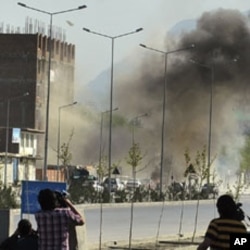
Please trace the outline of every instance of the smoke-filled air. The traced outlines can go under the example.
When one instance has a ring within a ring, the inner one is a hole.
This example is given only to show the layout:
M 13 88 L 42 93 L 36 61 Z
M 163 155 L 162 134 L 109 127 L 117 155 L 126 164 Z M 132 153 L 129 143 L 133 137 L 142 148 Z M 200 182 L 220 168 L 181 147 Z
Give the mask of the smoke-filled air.
M 248 128 L 248 114 L 250 98 L 249 74 L 250 62 L 250 34 L 248 17 L 235 10 L 218 9 L 212 12 L 206 12 L 198 19 L 196 28 L 188 32 L 183 33 L 177 37 L 167 34 L 165 41 L 165 47 L 156 47 L 156 49 L 168 52 L 182 48 L 186 48 L 194 44 L 195 48 L 167 54 L 166 92 L 164 147 L 164 178 L 167 182 L 172 174 L 176 180 L 182 180 L 186 165 L 184 155 L 185 151 L 188 147 L 191 157 L 195 158 L 196 150 L 202 150 L 204 146 L 208 147 L 209 139 L 209 123 L 211 110 L 211 161 L 223 180 L 227 174 L 233 174 L 239 166 L 240 157 L 239 150 L 242 146 L 244 141 L 244 134 Z M 160 162 L 162 126 L 162 116 L 164 81 L 164 55 L 140 47 L 144 59 L 138 64 L 131 61 L 133 70 L 129 74 L 121 72 L 115 73 L 114 84 L 114 107 L 119 107 L 118 111 L 113 112 L 114 120 L 112 135 L 112 162 L 117 163 L 125 174 L 132 170 L 128 168 L 125 158 L 132 143 L 132 132 L 128 125 L 129 121 L 134 117 L 145 113 L 149 115 L 139 118 L 141 125 L 134 130 L 134 140 L 140 144 L 144 158 L 140 168 L 145 168 L 138 175 L 144 177 L 150 177 L 159 170 Z M 88 132 L 83 135 L 76 134 L 73 141 L 78 140 L 77 147 L 72 144 L 73 153 L 78 151 L 75 157 L 83 156 L 83 163 L 98 164 L 99 156 L 100 126 L 101 116 L 99 112 L 94 125 L 89 124 Z M 107 113 L 104 117 L 103 136 L 103 151 L 107 156 L 108 148 L 108 127 L 109 117 Z M 117 122 L 118 115 L 122 117 L 124 121 Z M 212 109 L 209 108 L 212 102 Z

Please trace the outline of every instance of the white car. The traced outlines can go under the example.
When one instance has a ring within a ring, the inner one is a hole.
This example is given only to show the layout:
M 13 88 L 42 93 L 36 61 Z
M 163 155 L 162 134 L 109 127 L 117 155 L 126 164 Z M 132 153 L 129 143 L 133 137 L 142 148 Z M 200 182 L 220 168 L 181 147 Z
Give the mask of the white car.
M 135 179 L 129 179 L 126 184 L 126 188 L 129 190 L 138 188 L 143 184 L 139 181 L 141 180 Z
M 108 189 L 109 187 L 109 182 L 111 186 L 111 192 L 121 191 L 125 189 L 125 186 L 124 185 L 119 178 L 115 178 L 111 177 L 113 178 L 108 179 L 110 178 L 106 178 L 103 183 L 103 186 Z
M 92 185 L 95 191 L 99 192 L 103 192 L 104 188 L 104 187 L 99 184 L 98 181 L 95 180 Z

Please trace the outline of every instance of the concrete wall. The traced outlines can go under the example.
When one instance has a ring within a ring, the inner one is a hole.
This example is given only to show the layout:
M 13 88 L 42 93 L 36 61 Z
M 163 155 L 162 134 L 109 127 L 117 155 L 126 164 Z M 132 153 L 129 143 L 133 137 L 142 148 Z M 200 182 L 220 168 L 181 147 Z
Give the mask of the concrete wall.
M 16 231 L 17 224 L 21 217 L 21 211 L 18 209 L 0 209 L 0 219 L 1 223 L 0 230 L 0 242 L 1 242 L 9 236 L 14 233 L 15 229 Z M 83 226 L 77 226 L 76 228 L 78 244 L 78 250 L 88 250 L 87 238 L 86 231 L 86 224 Z M 23 218 L 26 218 L 30 220 L 34 229 L 36 229 L 36 223 L 33 215 L 25 215 L 27 214 L 23 215 Z M 83 217 L 85 220 L 84 210 L 83 206 L 79 205 L 80 206 L 76 206 L 76 207 Z

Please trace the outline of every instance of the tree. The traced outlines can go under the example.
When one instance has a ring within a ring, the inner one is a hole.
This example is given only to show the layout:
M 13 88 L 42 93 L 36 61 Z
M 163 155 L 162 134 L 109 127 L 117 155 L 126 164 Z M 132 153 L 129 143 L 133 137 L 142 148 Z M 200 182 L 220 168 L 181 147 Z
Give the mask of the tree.
M 135 179 L 136 169 L 137 167 L 143 158 L 139 144 L 140 143 L 133 143 L 128 153 L 128 158 L 127 156 L 126 161 L 132 168 L 132 175 Z
M 240 167 L 240 171 L 245 173 L 247 179 L 249 180 L 250 178 L 250 135 L 247 135 L 245 138 L 245 143 L 243 147 L 240 151 L 241 158 Z
M 68 140 L 65 144 L 65 142 L 60 146 L 59 159 L 60 161 L 61 159 L 62 164 L 65 174 L 66 181 L 69 185 L 70 179 L 70 168 L 69 168 L 72 158 L 72 154 L 70 150 L 70 145 L 74 132 L 74 130 L 72 130 Z

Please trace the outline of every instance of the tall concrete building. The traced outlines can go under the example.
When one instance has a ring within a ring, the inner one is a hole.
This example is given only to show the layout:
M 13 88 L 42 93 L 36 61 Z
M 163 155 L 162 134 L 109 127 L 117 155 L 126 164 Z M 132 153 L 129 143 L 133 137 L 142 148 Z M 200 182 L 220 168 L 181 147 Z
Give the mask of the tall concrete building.
M 0 139 L 0 181 L 10 183 L 17 182 L 24 179 L 32 180 L 41 178 L 41 176 L 36 176 L 37 169 L 43 169 L 44 147 L 44 137 L 47 101 L 48 73 L 49 49 L 50 38 L 43 34 L 38 33 L 34 34 L 24 33 L 2 33 L 0 36 Z M 51 42 L 50 98 L 50 101 L 48 145 L 55 144 L 55 132 L 58 114 L 58 108 L 62 105 L 74 102 L 74 75 L 75 53 L 75 46 L 64 41 L 54 38 Z

